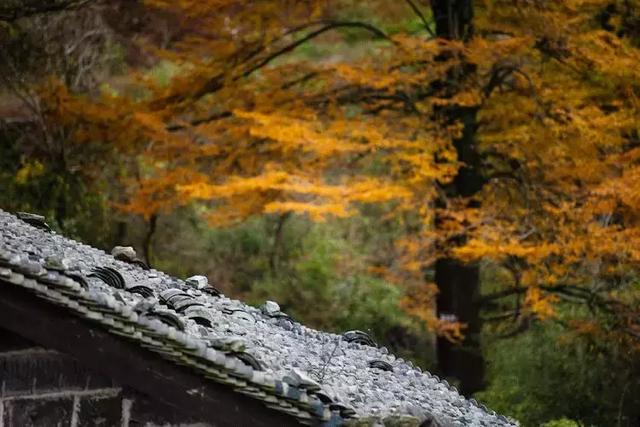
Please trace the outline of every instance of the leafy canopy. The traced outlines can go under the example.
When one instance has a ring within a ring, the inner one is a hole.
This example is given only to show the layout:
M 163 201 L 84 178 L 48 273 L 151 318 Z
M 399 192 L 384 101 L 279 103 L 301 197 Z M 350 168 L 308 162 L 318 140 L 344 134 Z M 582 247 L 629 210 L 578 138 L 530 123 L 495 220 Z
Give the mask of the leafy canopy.
M 557 319 L 557 304 L 582 303 L 593 312 L 565 322 L 637 346 L 637 275 L 640 200 L 635 189 L 640 178 L 638 141 L 639 43 L 634 2 L 589 0 L 553 1 L 477 1 L 473 36 L 464 42 L 434 38 L 428 12 L 413 15 L 416 3 L 324 1 L 147 1 L 145 6 L 171 22 L 171 31 L 164 43 L 146 43 L 145 50 L 172 66 L 172 79 L 157 79 L 142 70 L 134 73 L 136 88 L 90 98 L 73 95 L 63 84 L 52 82 L 43 93 L 51 120 L 70 125 L 69 137 L 79 144 L 98 140 L 136 157 L 137 165 L 126 184 L 129 192 L 120 209 L 147 218 L 193 202 L 202 205 L 212 225 L 228 225 L 262 214 L 305 214 L 315 220 L 356 215 L 365 205 L 380 204 L 389 220 L 399 221 L 405 232 L 391 257 L 372 266 L 378 275 L 403 283 L 411 291 L 404 308 L 452 338 L 460 336 L 459 327 L 435 318 L 430 303 L 436 289 L 423 278 L 436 258 L 447 254 L 469 262 L 489 261 L 504 273 L 500 288 L 485 297 L 487 305 L 501 312 L 501 319 Z M 482 160 L 483 191 L 470 197 L 452 196 L 445 191 L 461 167 L 454 145 L 463 124 L 440 113 L 452 108 L 469 108 L 478 112 L 477 147 Z M 413 16 L 410 26 L 386 26 L 384 16 Z

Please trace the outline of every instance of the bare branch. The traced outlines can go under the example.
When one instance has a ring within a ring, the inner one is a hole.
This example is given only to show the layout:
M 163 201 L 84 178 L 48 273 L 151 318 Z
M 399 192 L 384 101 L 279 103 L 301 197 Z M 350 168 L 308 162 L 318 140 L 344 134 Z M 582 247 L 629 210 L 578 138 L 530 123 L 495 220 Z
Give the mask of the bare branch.
M 429 23 L 422 12 L 420 10 L 415 3 L 411 0 L 406 0 L 406 1 L 417 16 L 419 17 L 430 36 L 435 38 L 436 36 Z
M 319 21 L 295 28 L 295 31 L 301 31 L 317 25 L 324 25 L 320 28 L 315 30 L 294 42 L 283 47 L 261 59 L 253 65 L 249 65 L 247 69 L 231 79 L 231 81 L 236 81 L 242 78 L 247 77 L 269 64 L 276 59 L 294 50 L 303 44 L 329 31 L 341 28 L 357 28 L 365 30 L 377 37 L 392 41 L 383 31 L 372 25 L 367 23 L 356 21 Z M 156 101 L 152 104 L 152 108 L 162 107 L 168 103 L 177 103 L 190 99 L 197 100 L 208 94 L 220 90 L 224 85 L 225 76 L 222 74 L 218 74 L 207 81 L 197 90 L 191 94 L 174 94 L 162 99 Z
M 55 12 L 77 8 L 93 0 L 9 0 L 0 2 L 0 21 L 9 22 L 13 22 L 21 18 L 51 12 Z

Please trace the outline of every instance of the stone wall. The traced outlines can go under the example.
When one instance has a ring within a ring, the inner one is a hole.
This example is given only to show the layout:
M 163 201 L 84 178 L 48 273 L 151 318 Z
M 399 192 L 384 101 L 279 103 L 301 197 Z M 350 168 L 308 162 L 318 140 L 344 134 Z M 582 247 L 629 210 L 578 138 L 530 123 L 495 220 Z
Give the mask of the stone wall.
M 146 396 L 116 384 L 109 378 L 86 369 L 83 365 L 68 355 L 37 346 L 20 337 L 0 329 L 0 427 L 74 427 L 89 426 L 120 427 L 148 426 L 206 426 L 211 424 L 196 423 L 164 404 L 154 401 Z

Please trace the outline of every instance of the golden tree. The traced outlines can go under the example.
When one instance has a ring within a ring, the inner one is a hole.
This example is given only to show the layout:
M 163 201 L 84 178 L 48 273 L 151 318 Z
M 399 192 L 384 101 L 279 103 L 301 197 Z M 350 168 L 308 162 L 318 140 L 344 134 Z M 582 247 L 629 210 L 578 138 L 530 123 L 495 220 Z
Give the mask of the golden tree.
M 639 199 L 634 185 L 640 178 L 638 167 L 638 9 L 630 2 L 590 0 L 553 1 L 474 1 L 434 0 L 428 7 L 409 0 L 401 5 L 422 24 L 420 31 L 385 30 L 362 19 L 342 18 L 341 11 L 358 9 L 351 1 L 148 1 L 147 6 L 169 18 L 175 27 L 167 44 L 145 46 L 177 70 L 169 84 L 163 85 L 141 73 L 137 79 L 144 92 L 135 101 L 122 96 L 89 101 L 97 115 L 81 121 L 76 138 L 94 138 L 94 129 L 105 129 L 102 113 L 114 127 L 102 137 L 138 155 L 140 167 L 123 209 L 150 218 L 180 205 L 198 201 L 213 225 L 227 225 L 253 215 L 303 213 L 316 220 L 353 215 L 366 203 L 384 204 L 388 217 L 400 221 L 407 231 L 393 260 L 373 266 L 382 274 L 404 283 L 410 295 L 405 307 L 450 340 L 461 340 L 464 325 L 467 337 L 462 348 L 440 341 L 443 371 L 462 378 L 465 393 L 483 386 L 478 340 L 481 308 L 499 311 L 492 319 L 507 320 L 514 334 L 536 319 L 553 319 L 637 346 L 636 274 Z M 355 37 L 362 41 L 357 49 L 314 61 L 296 51 L 306 44 L 336 45 Z M 480 295 L 478 262 L 483 260 L 493 265 L 495 288 Z M 384 2 L 369 2 L 368 17 L 393 15 L 399 6 Z M 563 303 L 578 303 L 589 310 L 568 319 L 556 310 Z

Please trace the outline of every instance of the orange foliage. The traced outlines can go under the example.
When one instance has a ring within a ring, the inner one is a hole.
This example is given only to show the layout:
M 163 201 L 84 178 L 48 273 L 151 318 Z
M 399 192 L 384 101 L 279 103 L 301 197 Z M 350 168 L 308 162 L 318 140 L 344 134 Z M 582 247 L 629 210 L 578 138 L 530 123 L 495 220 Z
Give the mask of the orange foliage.
M 78 141 L 99 138 L 138 155 L 140 167 L 124 210 L 148 216 L 194 201 L 207 207 L 210 223 L 222 226 L 257 214 L 290 212 L 308 215 L 315 220 L 353 215 L 362 204 L 386 203 L 391 215 L 411 224 L 411 231 L 397 245 L 399 259 L 387 273 L 410 288 L 406 308 L 443 333 L 457 340 L 462 329 L 437 321 L 429 309 L 434 287 L 424 285 L 424 272 L 438 256 L 450 254 L 467 261 L 487 260 L 519 270 L 513 288 L 526 287 L 525 308 L 541 318 L 554 316 L 554 304 L 571 296 L 597 295 L 597 299 L 637 304 L 637 295 L 632 286 L 640 256 L 640 152 L 638 146 L 640 50 L 631 39 L 603 29 L 594 17 L 611 1 L 590 0 L 554 2 L 485 0 L 477 2 L 476 36 L 467 43 L 438 40 L 419 34 L 400 33 L 387 37 L 366 23 L 334 21 L 332 11 L 340 10 L 341 2 L 146 0 L 147 5 L 179 17 L 179 37 L 153 53 L 175 64 L 179 71 L 167 86 L 140 78 L 145 95 L 134 101 L 125 96 L 110 96 L 98 101 L 72 97 L 56 82 L 44 95 L 57 121 L 80 123 L 73 136 Z M 461 168 L 452 141 L 461 134 L 461 123 L 443 123 L 436 112 L 451 105 L 477 107 L 479 120 L 477 132 L 486 185 L 472 200 L 445 197 L 441 190 Z M 324 36 L 340 37 L 339 27 L 359 31 L 369 36 L 368 54 L 356 63 L 338 55 L 315 63 L 290 53 L 303 43 L 312 43 Z M 474 66 L 473 78 L 462 79 L 453 95 L 438 85 L 461 60 Z M 452 244 L 459 235 L 468 236 L 462 245 Z M 436 211 L 443 224 L 434 229 Z

